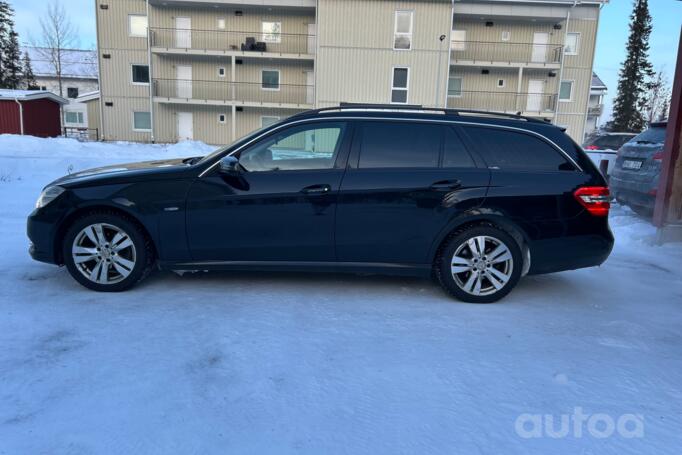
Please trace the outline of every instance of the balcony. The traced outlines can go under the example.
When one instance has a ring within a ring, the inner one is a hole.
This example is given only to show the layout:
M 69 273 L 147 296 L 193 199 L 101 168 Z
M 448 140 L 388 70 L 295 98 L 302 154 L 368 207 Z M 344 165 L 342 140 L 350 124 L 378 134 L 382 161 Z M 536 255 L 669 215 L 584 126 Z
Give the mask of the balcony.
M 152 52 L 159 53 L 189 55 L 204 55 L 257 57 L 292 59 L 304 59 L 313 60 L 316 46 L 316 35 L 286 33 L 266 34 L 259 32 L 246 32 L 211 30 L 164 28 L 150 28 Z
M 515 67 L 542 68 L 559 68 L 561 64 L 562 52 L 562 46 L 554 44 L 542 44 L 507 42 L 456 41 L 452 41 L 451 46 L 451 65 L 468 66 Z
M 462 91 L 455 95 L 448 95 L 447 107 L 452 108 L 471 109 L 509 113 L 518 113 L 529 116 L 552 117 L 556 108 L 556 94 L 534 93 L 498 92 L 474 91 Z
M 261 82 L 235 82 L 168 79 L 153 79 L 153 94 L 155 102 L 178 104 L 213 105 L 231 105 L 257 107 L 302 109 L 308 109 L 313 107 L 315 93 L 313 85 L 279 84 L 275 87 L 265 88 Z
M 598 105 L 589 106 L 588 109 L 588 116 L 590 116 L 597 117 L 602 115 L 603 111 L 603 104 L 596 104 Z
M 191 6 L 212 7 L 221 6 L 246 7 L 273 7 L 302 8 L 311 9 L 316 7 L 316 0 L 150 0 L 150 4 L 157 6 L 179 6 L 184 7 Z

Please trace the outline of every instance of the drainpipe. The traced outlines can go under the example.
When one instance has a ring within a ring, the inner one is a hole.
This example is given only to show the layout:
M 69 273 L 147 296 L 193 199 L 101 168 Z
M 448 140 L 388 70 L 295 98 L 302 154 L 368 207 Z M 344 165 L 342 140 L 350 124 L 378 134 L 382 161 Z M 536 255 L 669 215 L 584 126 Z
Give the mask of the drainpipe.
M 577 0 L 575 0 L 566 14 L 564 37 L 562 42 L 561 55 L 561 63 L 560 67 L 558 87 L 556 95 L 556 105 L 554 119 L 553 124 L 557 125 L 560 109 L 560 95 L 566 56 L 565 53 L 566 41 L 569 27 L 570 23 L 571 12 L 574 7 L 578 4 Z
M 438 63 L 437 78 L 436 93 L 435 98 L 434 107 L 439 107 L 440 94 L 441 82 L 441 71 L 442 50 L 443 42 L 447 35 L 440 35 L 439 39 L 440 43 L 439 42 Z
M 447 50 L 448 58 L 446 72 L 446 79 L 443 104 L 444 108 L 447 108 L 448 93 L 449 87 L 449 76 L 451 68 L 451 59 L 452 53 L 450 48 L 451 44 L 452 36 L 452 31 L 454 27 L 454 18 L 455 0 L 451 0 L 450 29 L 448 30 L 447 43 Z
M 18 104 L 19 108 L 19 112 L 20 128 L 20 133 L 23 137 L 24 133 L 24 129 L 23 110 L 23 105 L 15 96 L 14 101 Z
M 155 143 L 155 120 L 153 98 L 153 89 L 154 87 L 153 82 L 152 59 L 151 44 L 152 46 L 151 33 L 150 21 L 149 8 L 149 0 L 146 0 L 146 5 L 147 25 L 148 31 L 147 35 L 148 57 L 149 81 L 148 89 L 149 91 L 150 120 L 151 124 L 151 143 Z
M 595 34 L 595 38 L 593 43 L 592 52 L 592 60 L 590 68 L 590 76 L 589 92 L 586 103 L 585 108 L 585 113 L 583 127 L 582 129 L 581 142 L 585 140 L 585 131 L 588 117 L 590 100 L 591 94 L 591 84 L 592 76 L 594 73 L 594 64 L 599 26 L 601 18 L 601 12 L 604 4 L 599 6 L 599 15 L 597 19 L 596 29 Z M 601 118 L 601 113 L 600 115 L 595 123 L 595 131 L 596 131 L 598 122 Z M 600 104 L 604 105 L 603 104 L 603 94 L 600 98 Z

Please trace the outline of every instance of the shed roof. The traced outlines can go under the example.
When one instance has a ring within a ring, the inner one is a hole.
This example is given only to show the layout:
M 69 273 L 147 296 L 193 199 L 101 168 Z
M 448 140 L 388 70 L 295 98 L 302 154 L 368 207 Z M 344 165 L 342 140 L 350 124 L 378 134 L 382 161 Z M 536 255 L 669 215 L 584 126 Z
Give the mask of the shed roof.
M 57 95 L 47 91 L 39 90 L 22 90 L 0 89 L 0 100 L 10 100 L 29 101 L 41 99 L 49 99 L 55 102 L 63 105 L 69 103 L 69 101 Z

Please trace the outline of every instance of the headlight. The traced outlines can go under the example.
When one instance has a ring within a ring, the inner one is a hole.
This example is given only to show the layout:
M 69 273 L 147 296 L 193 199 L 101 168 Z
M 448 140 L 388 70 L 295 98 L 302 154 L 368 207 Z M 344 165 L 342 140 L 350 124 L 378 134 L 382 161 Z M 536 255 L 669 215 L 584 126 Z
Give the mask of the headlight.
M 63 187 L 57 186 L 51 186 L 44 189 L 40 195 L 36 203 L 35 208 L 41 208 L 45 206 L 51 202 L 55 199 L 65 191 Z

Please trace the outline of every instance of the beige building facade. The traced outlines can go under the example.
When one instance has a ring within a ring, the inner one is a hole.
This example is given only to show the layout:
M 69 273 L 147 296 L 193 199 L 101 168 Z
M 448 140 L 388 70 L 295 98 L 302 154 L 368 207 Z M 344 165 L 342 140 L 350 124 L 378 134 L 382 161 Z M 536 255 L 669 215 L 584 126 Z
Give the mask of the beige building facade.
M 484 1 L 418 0 L 405 1 L 371 0 L 96 0 L 100 78 L 100 121 L 103 140 L 165 142 L 192 139 L 218 145 L 230 143 L 243 135 L 305 109 L 337 105 L 341 102 L 387 103 L 517 112 L 546 119 L 564 127 L 579 142 L 584 134 L 599 13 L 604 1 L 535 1 L 488 0 Z

